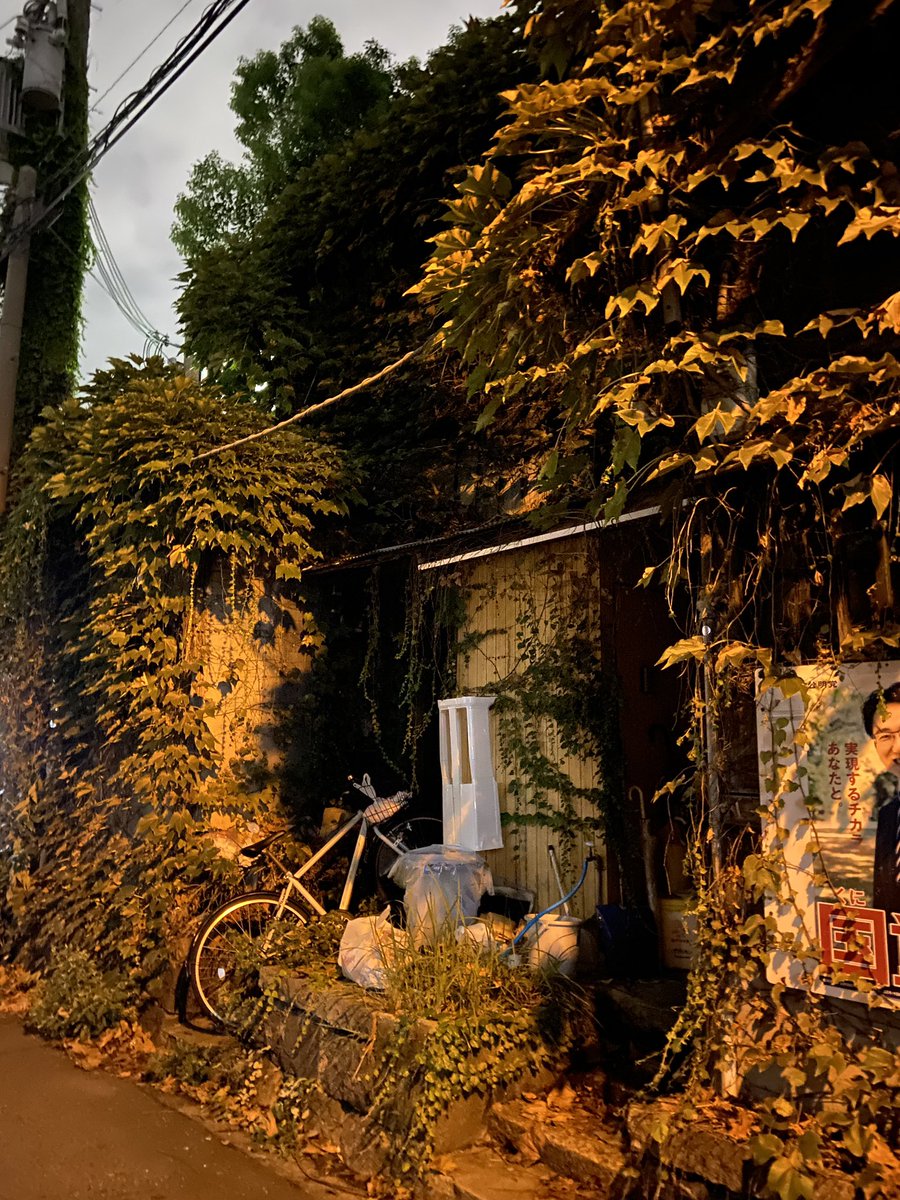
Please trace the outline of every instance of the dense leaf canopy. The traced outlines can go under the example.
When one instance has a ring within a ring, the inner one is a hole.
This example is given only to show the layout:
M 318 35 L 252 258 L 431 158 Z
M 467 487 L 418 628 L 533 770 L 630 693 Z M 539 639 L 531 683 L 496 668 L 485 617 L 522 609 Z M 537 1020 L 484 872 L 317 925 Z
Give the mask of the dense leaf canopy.
M 900 406 L 898 243 L 897 96 L 890 91 L 885 32 L 896 6 L 760 2 L 737 24 L 728 4 L 625 3 L 608 12 L 588 3 L 520 5 L 534 41 L 565 78 L 520 86 L 504 94 L 509 107 L 492 151 L 459 186 L 449 231 L 439 234 L 420 293 L 448 318 L 442 336 L 468 365 L 470 386 L 487 394 L 486 421 L 510 405 L 541 405 L 552 395 L 567 425 L 545 466 L 548 479 L 580 460 L 611 419 L 615 438 L 595 493 L 594 511 L 620 512 L 629 489 L 677 473 L 718 494 L 758 469 L 767 474 L 773 504 L 816 508 L 824 484 L 833 513 L 865 504 L 869 522 L 886 514 L 893 491 L 883 455 Z M 775 566 L 784 544 L 775 539 L 755 558 L 757 582 Z M 800 553 L 824 583 L 817 554 L 829 560 L 833 547 L 826 541 Z
M 402 89 L 392 98 L 378 122 L 299 171 L 280 195 L 273 199 L 251 237 L 235 238 L 197 260 L 185 275 L 180 306 L 188 347 L 198 361 L 218 372 L 223 382 L 248 389 L 266 409 L 282 416 L 354 382 L 426 340 L 431 331 L 418 306 L 402 295 L 417 277 L 427 252 L 426 238 L 440 227 L 443 196 L 467 163 L 487 148 L 501 108 L 497 92 L 530 72 L 509 20 L 499 20 L 459 30 L 424 66 L 405 69 Z M 445 525 L 448 501 L 467 472 L 460 464 L 471 451 L 471 439 L 460 439 L 460 423 L 474 425 L 455 370 L 442 360 L 425 364 L 338 409 L 329 417 L 328 428 L 365 461 L 364 492 L 369 502 L 369 540 L 399 539 L 412 529 Z
M 387 53 L 373 41 L 360 53 L 346 57 L 334 24 L 318 15 L 305 28 L 297 26 L 278 51 L 261 51 L 252 59 L 241 59 L 232 88 L 231 108 L 237 119 L 235 133 L 245 152 L 238 165 L 224 161 L 215 150 L 195 164 L 185 192 L 176 200 L 172 240 L 189 263 L 234 234 L 248 234 L 267 206 L 300 167 L 305 166 L 361 128 L 373 124 L 395 85 Z
M 43 413 L 20 464 L 18 497 L 0 542 L 0 622 L 7 651 L 0 672 L 0 822 L 2 826 L 8 937 L 26 936 L 32 955 L 65 936 L 113 961 L 130 962 L 149 979 L 165 960 L 165 941 L 185 887 L 208 879 L 217 857 L 208 837 L 210 811 L 225 807 L 258 814 L 276 806 L 274 794 L 238 775 L 216 726 L 251 656 L 262 591 L 274 602 L 320 553 L 321 524 L 345 509 L 350 480 L 345 462 L 322 437 L 293 431 L 199 462 L 196 451 L 257 429 L 264 421 L 256 409 L 154 361 L 140 366 L 119 362 L 96 376 L 86 395 Z M 222 624 L 249 631 L 234 651 L 211 659 L 196 631 L 207 610 Z

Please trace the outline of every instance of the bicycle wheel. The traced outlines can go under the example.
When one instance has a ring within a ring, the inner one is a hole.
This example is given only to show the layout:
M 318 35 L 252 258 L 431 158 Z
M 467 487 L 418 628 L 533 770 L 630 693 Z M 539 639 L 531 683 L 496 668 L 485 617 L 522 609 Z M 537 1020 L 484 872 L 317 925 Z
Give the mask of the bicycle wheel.
M 187 963 L 190 982 L 203 1009 L 214 1021 L 227 1027 L 235 1027 L 246 1013 L 247 1005 L 258 992 L 258 974 L 260 967 L 277 958 L 279 940 L 276 917 L 279 905 L 279 894 L 266 892 L 255 892 L 235 897 L 212 912 L 199 929 L 190 947 Z M 306 922 L 309 915 L 288 900 L 281 914 L 290 921 Z
M 442 843 L 443 835 L 443 825 L 440 820 L 429 817 L 407 817 L 387 826 L 383 831 L 386 837 L 396 844 L 400 853 Z M 388 873 L 399 855 L 382 841 L 376 838 L 377 846 L 374 857 L 374 867 L 375 885 L 379 893 L 386 899 L 394 900 L 402 896 L 402 890 L 388 878 Z

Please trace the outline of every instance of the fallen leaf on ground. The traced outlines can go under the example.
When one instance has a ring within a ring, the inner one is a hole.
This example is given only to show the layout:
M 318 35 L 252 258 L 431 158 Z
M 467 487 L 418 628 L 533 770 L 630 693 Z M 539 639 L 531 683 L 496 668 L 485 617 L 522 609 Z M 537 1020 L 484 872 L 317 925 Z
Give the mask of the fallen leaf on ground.
M 555 1108 L 571 1108 L 577 1097 L 575 1090 L 567 1083 L 564 1084 L 548 1093 L 546 1100 L 548 1106 Z

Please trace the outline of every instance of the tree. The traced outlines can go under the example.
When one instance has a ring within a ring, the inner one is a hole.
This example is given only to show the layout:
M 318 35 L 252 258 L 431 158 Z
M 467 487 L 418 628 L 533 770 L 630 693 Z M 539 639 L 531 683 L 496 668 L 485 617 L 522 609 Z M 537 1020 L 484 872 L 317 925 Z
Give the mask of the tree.
M 459 186 L 448 232 L 440 233 L 418 293 L 444 314 L 443 342 L 463 356 L 472 388 L 488 397 L 483 420 L 554 397 L 562 425 L 543 472 L 549 484 L 576 463 L 592 493 L 590 511 L 618 515 L 630 490 L 675 478 L 694 495 L 760 476 L 773 501 L 801 517 L 795 526 L 819 544 L 795 551 L 815 566 L 810 585 L 826 603 L 834 532 L 843 521 L 884 517 L 893 496 L 881 445 L 898 403 L 900 367 L 893 353 L 900 322 L 896 285 L 900 218 L 896 141 L 897 101 L 885 87 L 883 27 L 897 5 L 854 6 L 823 0 L 819 3 L 757 3 L 747 24 L 733 25 L 728 5 L 625 3 L 604 16 L 590 3 L 518 5 L 545 63 L 565 66 L 565 78 L 514 88 L 493 149 Z M 785 539 L 775 538 L 755 557 L 740 629 L 770 626 L 783 575 L 798 569 Z M 822 484 L 828 488 L 828 518 L 820 511 Z M 758 547 L 756 525 L 745 534 Z
M 367 43 L 363 52 L 347 57 L 333 23 L 318 15 L 305 28 L 297 26 L 278 51 L 262 51 L 251 59 L 240 59 L 233 84 L 230 105 L 237 119 L 235 134 L 245 150 L 240 164 L 225 162 L 215 150 L 194 165 L 186 190 L 176 201 L 172 241 L 190 263 L 231 235 L 248 233 L 271 201 L 300 167 L 307 165 L 355 131 L 372 123 L 384 106 L 394 85 L 389 56 L 374 40 Z
M 430 336 L 418 306 L 403 295 L 418 276 L 429 236 L 439 230 L 443 208 L 440 198 L 469 160 L 484 152 L 501 109 L 498 91 L 530 71 L 507 19 L 459 29 L 423 68 L 410 64 L 398 75 L 398 89 L 375 122 L 294 174 L 289 184 L 273 199 L 250 236 L 231 240 L 197 260 L 184 275 L 185 288 L 179 303 L 188 348 L 198 361 L 249 392 L 269 411 L 288 413 L 360 378 Z M 448 508 L 456 501 L 460 460 L 471 448 L 471 436 L 460 437 L 460 427 L 474 425 L 457 374 L 441 357 L 322 419 L 322 425 L 363 458 L 365 508 L 356 510 L 352 532 L 365 544 L 382 545 L 430 527 L 446 528 Z

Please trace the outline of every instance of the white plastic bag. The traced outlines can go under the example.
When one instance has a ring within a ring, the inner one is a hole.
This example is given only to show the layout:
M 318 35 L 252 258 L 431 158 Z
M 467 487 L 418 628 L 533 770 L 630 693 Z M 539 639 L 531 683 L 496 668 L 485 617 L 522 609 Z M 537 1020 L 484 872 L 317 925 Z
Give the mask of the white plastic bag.
M 355 918 L 347 923 L 339 946 L 338 963 L 345 977 L 364 988 L 385 990 L 385 965 L 391 963 L 399 940 L 405 938 L 405 933 L 389 922 L 390 909 L 389 905 L 377 916 Z
M 457 927 L 476 916 L 482 895 L 492 889 L 491 874 L 483 859 L 476 853 L 459 847 L 437 845 L 409 851 L 398 858 L 391 868 L 388 876 L 405 889 L 404 900 L 407 917 L 407 926 L 412 944 L 417 948 L 425 944 L 432 944 L 447 933 L 454 935 Z

